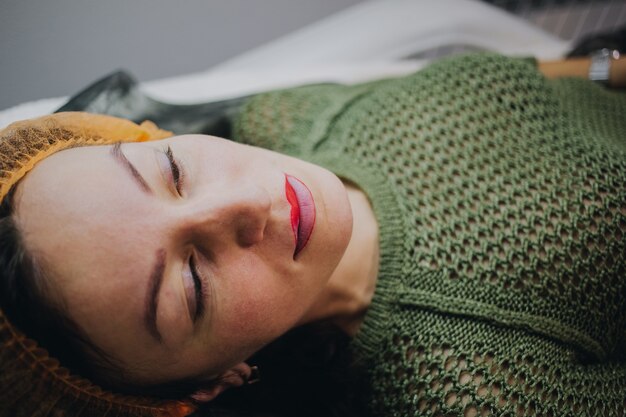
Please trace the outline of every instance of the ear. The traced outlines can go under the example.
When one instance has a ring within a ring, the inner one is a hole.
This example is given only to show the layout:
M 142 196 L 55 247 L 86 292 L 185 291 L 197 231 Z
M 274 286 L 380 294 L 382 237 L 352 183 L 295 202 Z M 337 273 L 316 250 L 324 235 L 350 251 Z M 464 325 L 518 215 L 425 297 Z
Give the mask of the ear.
M 232 387 L 238 387 L 248 382 L 255 371 L 256 367 L 251 367 L 243 361 L 216 377 L 212 386 L 205 388 L 200 388 L 190 396 L 191 398 L 199 402 L 208 402 L 216 398 L 219 394 Z

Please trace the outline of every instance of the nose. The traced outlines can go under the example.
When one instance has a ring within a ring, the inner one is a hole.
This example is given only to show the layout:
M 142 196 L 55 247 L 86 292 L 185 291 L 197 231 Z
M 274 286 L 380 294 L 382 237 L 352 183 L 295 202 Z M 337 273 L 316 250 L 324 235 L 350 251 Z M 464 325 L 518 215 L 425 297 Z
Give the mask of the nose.
M 184 223 L 185 227 L 202 241 L 218 242 L 222 244 L 233 242 L 241 247 L 249 247 L 262 241 L 268 221 L 270 217 L 272 204 L 270 194 L 262 187 L 250 184 L 214 190 L 191 199 L 190 203 L 191 208 L 185 216 Z

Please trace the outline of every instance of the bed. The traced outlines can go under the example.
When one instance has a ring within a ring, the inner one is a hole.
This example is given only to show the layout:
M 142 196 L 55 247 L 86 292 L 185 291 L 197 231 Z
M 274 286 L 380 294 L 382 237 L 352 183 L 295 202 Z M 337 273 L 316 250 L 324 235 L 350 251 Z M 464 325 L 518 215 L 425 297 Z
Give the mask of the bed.
M 400 75 L 420 69 L 436 57 L 429 56 L 428 51 L 439 50 L 456 51 L 461 50 L 492 51 L 515 56 L 532 56 L 542 59 L 556 59 L 562 57 L 571 47 L 571 41 L 562 39 L 499 7 L 476 0 L 370 0 L 361 3 L 265 45 L 243 54 L 205 71 L 143 83 L 140 88 L 148 95 L 162 101 L 181 104 L 222 100 L 275 88 L 318 82 L 354 83 L 376 78 Z M 0 128 L 14 121 L 53 112 L 67 101 L 67 97 L 55 97 L 24 103 L 0 112 Z

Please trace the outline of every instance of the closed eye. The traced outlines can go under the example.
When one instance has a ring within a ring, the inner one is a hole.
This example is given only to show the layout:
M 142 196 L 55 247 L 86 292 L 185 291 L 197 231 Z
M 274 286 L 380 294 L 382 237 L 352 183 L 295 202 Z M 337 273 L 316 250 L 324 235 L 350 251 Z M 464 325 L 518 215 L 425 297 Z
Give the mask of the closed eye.
M 194 283 L 196 304 L 196 308 L 193 320 L 195 324 L 195 322 L 203 316 L 205 307 L 205 296 L 204 298 L 205 290 L 204 285 L 199 273 L 195 262 L 192 255 L 189 259 L 189 265 L 192 276 Z

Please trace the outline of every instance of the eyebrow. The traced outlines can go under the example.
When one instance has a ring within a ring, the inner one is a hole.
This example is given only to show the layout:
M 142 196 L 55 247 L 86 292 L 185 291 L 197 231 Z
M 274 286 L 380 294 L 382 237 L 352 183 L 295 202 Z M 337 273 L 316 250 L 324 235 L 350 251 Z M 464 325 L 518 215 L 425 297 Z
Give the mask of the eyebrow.
M 159 343 L 163 343 L 163 338 L 158 329 L 156 322 L 156 316 L 158 304 L 158 294 L 160 290 L 163 279 L 165 268 L 165 249 L 158 249 L 156 256 L 156 261 L 152 269 L 148 282 L 143 319 L 144 324 L 149 334 Z M 115 160 L 121 163 L 126 171 L 130 173 L 133 178 L 144 192 L 152 194 L 152 191 L 148 184 L 141 174 L 127 158 L 121 148 L 122 142 L 116 142 L 110 151 Z
M 144 178 L 131 162 L 127 158 L 123 152 L 121 148 L 122 142 L 118 142 L 111 148 L 111 153 L 115 160 L 121 163 L 126 171 L 130 173 L 133 178 L 144 192 L 152 194 L 153 193 L 147 182 Z
M 158 249 L 156 256 L 156 262 L 155 262 L 148 282 L 144 313 L 144 323 L 148 332 L 160 343 L 163 343 L 163 339 L 156 325 L 156 316 L 158 304 L 158 294 L 163 281 L 165 266 L 165 260 L 166 258 L 164 249 Z

